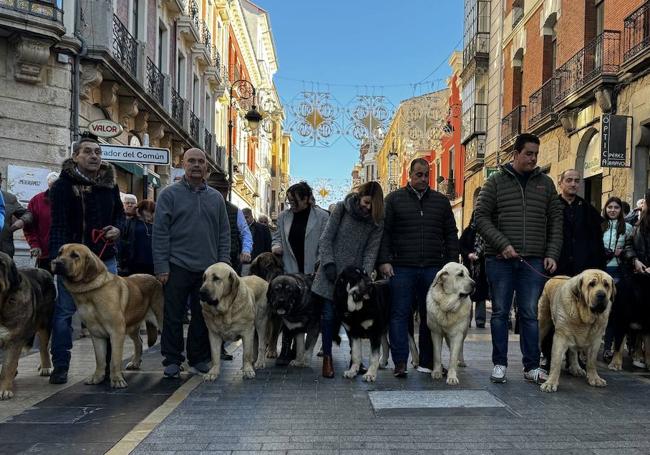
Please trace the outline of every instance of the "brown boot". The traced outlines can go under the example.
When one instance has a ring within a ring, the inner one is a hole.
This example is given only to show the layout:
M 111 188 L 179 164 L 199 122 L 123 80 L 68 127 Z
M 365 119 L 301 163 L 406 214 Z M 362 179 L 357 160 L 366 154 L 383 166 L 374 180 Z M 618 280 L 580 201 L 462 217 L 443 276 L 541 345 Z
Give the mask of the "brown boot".
M 326 378 L 334 378 L 335 374 L 333 366 L 333 361 L 331 356 L 324 355 L 323 357 L 322 370 L 322 376 Z

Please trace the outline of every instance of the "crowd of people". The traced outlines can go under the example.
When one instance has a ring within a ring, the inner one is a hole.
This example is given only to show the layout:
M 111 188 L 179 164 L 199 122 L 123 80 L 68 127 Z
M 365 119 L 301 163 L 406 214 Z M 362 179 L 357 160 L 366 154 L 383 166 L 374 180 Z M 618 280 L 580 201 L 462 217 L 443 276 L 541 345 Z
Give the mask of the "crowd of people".
M 410 165 L 407 185 L 385 196 L 378 182 L 364 183 L 327 211 L 316 204 L 312 190 L 305 181 L 293 185 L 286 191 L 288 208 L 280 213 L 273 231 L 266 216 L 255 217 L 249 208 L 240 209 L 227 200 L 231 189 L 226 174 L 208 171 L 207 155 L 199 149 L 188 149 L 183 156 L 184 177 L 161 191 L 156 203 L 129 195 L 121 197 L 112 165 L 101 160 L 101 147 L 95 138 L 86 135 L 74 145 L 72 157 L 63 162 L 61 172 L 48 175 L 48 190 L 34 197 L 25 210 L 11 194 L 3 191 L 0 208 L 2 231 L 0 250 L 13 256 L 13 232 L 22 228 L 38 266 L 46 269 L 64 243 L 84 243 L 104 262 L 110 272 L 125 275 L 144 273 L 155 275 L 164 286 L 164 319 L 161 344 L 165 377 L 179 377 L 185 358 L 193 372 L 208 373 L 210 358 L 208 335 L 198 298 L 204 270 L 216 262 L 228 262 L 238 274 L 248 274 L 248 266 L 259 254 L 271 252 L 280 257 L 285 273 L 315 274 L 312 291 L 322 308 L 322 375 L 329 379 L 335 376 L 332 349 L 334 334 L 333 288 L 338 274 L 350 265 L 389 280 L 391 302 L 389 334 L 395 377 L 408 376 L 409 332 L 413 332 L 414 311 L 419 313 L 419 372 L 430 373 L 433 367 L 432 341 L 426 322 L 426 294 L 436 274 L 447 262 L 464 262 L 475 281 L 473 318 L 478 329 L 486 327 L 486 301 L 491 301 L 492 371 L 490 379 L 498 383 L 506 382 L 511 311 L 514 303 L 521 348 L 524 378 L 537 384 L 545 381 L 547 372 L 542 365 L 536 305 L 548 277 L 559 274 L 573 276 L 589 268 L 604 269 L 615 280 L 617 292 L 604 340 L 603 358 L 609 363 L 627 338 L 636 365 L 645 367 L 640 334 L 650 332 L 650 310 L 646 309 L 650 293 L 650 189 L 632 212 L 619 197 L 609 197 L 601 213 L 580 196 L 581 174 L 572 168 L 561 173 L 557 184 L 537 166 L 540 142 L 533 134 L 522 134 L 516 139 L 512 161 L 488 178 L 478 196 L 470 222 L 460 237 L 449 199 L 429 186 L 429 162 L 418 157 Z M 54 369 L 49 382 L 56 384 L 66 383 L 72 345 L 72 316 L 77 308 L 58 276 L 58 295 L 52 322 L 51 350 Z M 287 365 L 291 356 L 291 339 L 283 336 L 278 365 Z M 186 346 L 182 328 L 189 309 L 191 315 Z

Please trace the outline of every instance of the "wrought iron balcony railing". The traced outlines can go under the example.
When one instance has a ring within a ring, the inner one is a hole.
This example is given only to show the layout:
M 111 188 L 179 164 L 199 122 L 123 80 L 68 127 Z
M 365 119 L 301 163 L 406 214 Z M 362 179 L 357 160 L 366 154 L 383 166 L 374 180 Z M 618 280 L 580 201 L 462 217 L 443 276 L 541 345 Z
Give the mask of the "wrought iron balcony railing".
M 438 184 L 438 191 L 446 196 L 448 199 L 453 200 L 456 198 L 455 183 L 455 179 L 452 177 L 444 180 Z
M 202 42 L 208 50 L 209 51 L 210 50 L 212 46 L 211 33 L 207 24 L 205 21 L 201 20 L 200 22 L 201 28 L 200 27 L 201 33 L 201 40 Z
M 149 57 L 147 57 L 146 80 L 146 88 L 148 93 L 154 98 L 162 105 L 163 103 L 163 94 L 164 78 L 162 73 Z
M 258 189 L 258 179 L 248 166 L 247 163 L 240 162 L 237 167 L 235 172 L 241 174 L 241 179 L 248 188 L 251 193 L 257 193 Z
M 621 60 L 620 37 L 620 31 L 605 31 L 579 51 L 554 72 L 555 87 L 554 92 L 554 103 L 558 103 L 571 94 L 579 90 L 598 76 L 607 75 L 616 75 L 619 70 Z
M 219 69 L 221 66 L 221 56 L 216 46 L 212 46 L 212 60 L 211 65 Z
M 528 123 L 529 127 L 530 127 L 536 124 L 553 112 L 554 93 L 553 92 L 555 85 L 554 79 L 553 77 L 548 80 L 536 91 L 530 95 L 527 107 Z
M 188 7 L 188 14 L 190 17 L 197 31 L 201 31 L 200 24 L 199 13 L 199 9 L 197 0 L 189 0 Z
M 465 111 L 462 116 L 462 140 L 464 141 L 478 134 L 485 134 L 487 127 L 487 104 L 475 104 Z
M 211 154 L 212 148 L 212 144 L 213 136 L 206 128 L 204 131 L 204 151 L 209 154 Z
M 171 91 L 171 111 L 172 117 L 178 125 L 183 126 L 183 122 L 185 105 L 185 101 L 176 90 L 172 86 Z
M 501 147 L 507 144 L 511 141 L 518 135 L 525 131 L 525 120 L 526 106 L 523 105 L 518 106 L 504 117 L 501 122 Z
M 485 156 L 485 149 L 486 141 L 485 136 L 476 136 L 469 141 L 465 146 L 465 170 L 470 171 L 477 170 L 483 165 Z
M 484 33 L 480 32 L 482 33 L 478 33 L 471 39 L 463 50 L 463 67 L 467 67 L 471 61 L 473 59 L 477 57 L 483 57 L 487 58 L 489 54 L 489 33 Z
M 63 21 L 63 10 L 57 7 L 55 3 L 51 1 L 37 0 L 0 0 L 0 8 L 12 10 L 21 13 L 25 13 L 34 16 L 62 23 Z
M 115 59 L 119 61 L 122 65 L 133 77 L 137 77 L 137 40 L 130 34 L 128 30 L 115 14 L 113 16 L 113 34 L 112 53 Z
M 650 46 L 650 0 L 643 4 L 630 15 L 624 19 L 624 51 L 623 60 L 627 61 L 635 57 Z
M 190 135 L 197 143 L 199 140 L 199 121 L 198 117 L 194 114 L 194 112 L 190 110 L 189 115 L 190 113 L 190 118 L 189 129 Z

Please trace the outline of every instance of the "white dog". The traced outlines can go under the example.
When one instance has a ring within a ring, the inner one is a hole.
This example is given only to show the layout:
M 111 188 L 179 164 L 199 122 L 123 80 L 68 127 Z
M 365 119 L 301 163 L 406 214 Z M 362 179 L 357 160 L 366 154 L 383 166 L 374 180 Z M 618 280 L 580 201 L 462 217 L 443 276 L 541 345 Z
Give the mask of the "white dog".
M 463 345 L 468 329 L 468 325 L 472 304 L 469 296 L 474 290 L 475 283 L 470 277 L 467 268 L 460 264 L 452 262 L 445 265 L 437 274 L 428 292 L 426 300 L 427 306 L 427 324 L 431 332 L 434 352 L 432 379 L 442 379 L 442 364 L 441 357 L 443 336 L 450 350 L 450 362 L 446 381 L 448 385 L 456 385 L 460 382 L 457 377 L 457 366 L 465 366 L 463 355 Z

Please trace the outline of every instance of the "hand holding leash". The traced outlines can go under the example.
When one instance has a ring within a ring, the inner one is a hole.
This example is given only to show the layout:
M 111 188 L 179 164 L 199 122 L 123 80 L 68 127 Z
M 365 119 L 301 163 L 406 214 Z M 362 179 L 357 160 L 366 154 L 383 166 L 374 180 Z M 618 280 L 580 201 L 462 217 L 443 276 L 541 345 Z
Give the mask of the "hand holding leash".
M 554 273 L 557 268 L 557 264 L 555 260 L 551 258 L 547 257 L 545 258 L 544 259 L 544 266 L 545 270 L 552 274 L 553 273 Z
M 161 284 L 164 285 L 168 282 L 169 277 L 169 273 L 159 273 L 161 274 L 157 274 L 156 277 Z
M 393 276 L 394 276 L 393 266 L 389 263 L 385 263 L 380 265 L 379 269 L 382 275 L 385 279 L 387 279 Z

